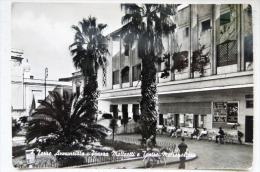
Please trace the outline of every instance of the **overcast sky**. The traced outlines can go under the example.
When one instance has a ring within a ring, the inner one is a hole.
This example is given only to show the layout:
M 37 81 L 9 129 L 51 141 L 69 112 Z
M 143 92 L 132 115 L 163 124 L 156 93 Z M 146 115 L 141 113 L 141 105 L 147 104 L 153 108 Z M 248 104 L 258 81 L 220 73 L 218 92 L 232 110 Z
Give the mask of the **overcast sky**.
M 103 32 L 105 35 L 121 27 L 121 18 L 124 13 L 121 9 L 119 4 L 114 3 L 110 4 L 70 3 L 13 3 L 12 8 L 12 35 L 11 44 L 12 48 L 23 50 L 25 58 L 27 58 L 31 64 L 32 73 L 36 79 L 40 79 L 44 78 L 44 71 L 47 66 L 49 72 L 48 79 L 56 79 L 66 77 L 70 77 L 72 72 L 76 72 L 72 62 L 72 57 L 68 49 L 69 45 L 73 43 L 74 35 L 74 31 L 70 26 L 75 25 L 84 18 L 88 18 L 90 15 L 96 17 L 98 23 L 104 23 L 109 25 Z

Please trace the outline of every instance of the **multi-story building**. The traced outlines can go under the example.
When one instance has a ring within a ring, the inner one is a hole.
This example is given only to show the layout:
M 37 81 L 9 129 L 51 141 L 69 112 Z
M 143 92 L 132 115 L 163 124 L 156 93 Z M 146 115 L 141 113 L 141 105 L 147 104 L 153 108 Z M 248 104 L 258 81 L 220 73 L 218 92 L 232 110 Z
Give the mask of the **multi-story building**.
M 165 60 L 157 65 L 158 111 L 158 125 L 164 125 L 169 128 L 172 126 L 179 126 L 186 131 L 193 130 L 194 127 L 203 128 L 217 132 L 219 127 L 230 133 L 236 133 L 238 129 L 244 133 L 244 142 L 253 142 L 253 53 L 252 10 L 250 5 L 240 4 L 233 5 L 197 4 L 198 5 L 179 6 L 178 11 L 177 29 L 175 33 L 164 39 L 164 53 L 168 52 L 172 54 L 177 52 L 184 51 L 188 51 L 188 66 L 180 72 L 176 71 L 170 72 L 169 77 L 161 77 L 162 71 L 168 62 L 172 67 L 174 61 L 170 58 Z M 110 39 L 109 44 L 109 48 L 110 54 L 108 58 L 108 68 L 100 69 L 98 75 L 99 88 L 101 92 L 99 99 L 99 110 L 103 113 L 109 113 L 113 114 L 115 118 L 126 119 L 130 122 L 134 123 L 140 114 L 140 107 L 141 93 L 140 89 L 142 64 L 137 51 L 137 42 L 130 46 L 124 43 L 120 29 L 108 35 Z M 209 61 L 205 66 L 203 74 L 192 70 L 193 60 L 193 52 L 200 49 L 203 45 L 206 48 L 201 52 L 208 55 Z M 74 91 L 80 91 L 82 80 L 79 76 L 73 80 L 74 86 Z M 124 131 L 129 132 L 133 131 L 129 128 Z
M 34 79 L 34 77 L 31 73 L 31 68 L 30 64 L 28 60 L 24 61 L 24 54 L 22 50 L 12 49 L 11 54 L 11 91 L 11 97 L 12 95 L 11 102 L 12 118 L 17 119 L 21 117 L 26 117 L 30 116 L 34 109 L 35 109 L 40 105 L 38 100 L 44 100 L 45 96 L 49 96 L 48 92 L 53 90 L 61 92 L 65 90 L 71 91 L 72 87 L 71 82 L 64 82 L 51 80 L 39 79 Z

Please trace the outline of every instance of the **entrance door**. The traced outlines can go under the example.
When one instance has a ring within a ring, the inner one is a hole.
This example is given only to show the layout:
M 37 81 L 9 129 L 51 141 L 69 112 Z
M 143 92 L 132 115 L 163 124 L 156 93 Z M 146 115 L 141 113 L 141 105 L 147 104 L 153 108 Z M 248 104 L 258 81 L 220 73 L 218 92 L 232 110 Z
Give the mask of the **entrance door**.
M 198 115 L 194 115 L 194 121 L 193 126 L 194 128 L 198 128 L 198 121 L 199 123 L 198 119 L 199 121 Z
M 133 104 L 133 118 L 135 121 L 135 122 L 140 119 L 139 110 L 139 104 Z
M 113 117 L 116 119 L 118 119 L 118 105 L 111 105 L 112 107 Z
M 163 121 L 164 123 L 163 118 L 163 114 L 159 114 L 159 125 L 163 125 L 164 124 Z
M 179 114 L 175 114 L 175 118 L 174 123 L 175 127 L 179 126 Z
M 245 131 L 245 142 L 251 142 L 252 144 L 253 140 L 253 116 L 246 116 L 246 120 Z
M 123 104 L 122 107 L 123 119 L 128 119 L 128 105 L 127 104 Z

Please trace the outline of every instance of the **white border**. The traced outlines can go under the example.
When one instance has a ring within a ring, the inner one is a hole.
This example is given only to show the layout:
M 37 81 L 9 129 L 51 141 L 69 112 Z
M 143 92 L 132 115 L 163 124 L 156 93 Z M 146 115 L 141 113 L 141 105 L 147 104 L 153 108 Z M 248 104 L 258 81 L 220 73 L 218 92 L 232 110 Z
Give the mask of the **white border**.
M 162 1 L 156 0 L 143 0 L 137 1 L 115 0 L 82 0 L 78 1 L 66 0 L 39 0 L 35 1 L 31 0 L 0 0 L 0 51 L 1 55 L 0 62 L 1 65 L 0 70 L 0 80 L 1 78 L 0 87 L 0 128 L 0 154 L 1 152 L 0 161 L 0 171 L 6 172 L 13 171 L 19 171 L 12 167 L 11 148 L 11 114 L 10 116 L 11 108 L 11 95 L 10 97 L 11 91 L 10 89 L 11 85 L 9 59 L 10 59 L 11 41 L 10 37 L 11 25 L 11 6 L 12 2 L 42 2 L 77 3 L 104 3 L 104 1 L 107 3 L 141 2 L 156 3 L 182 3 L 184 0 L 166 0 Z M 255 86 L 254 93 L 254 132 L 254 144 L 258 146 L 254 146 L 253 167 L 252 171 L 260 171 L 260 148 L 259 150 L 260 142 L 260 134 L 256 131 L 260 131 L 260 125 L 258 125 L 260 121 L 260 115 L 259 117 L 260 107 L 259 105 L 260 101 L 260 97 L 258 96 L 260 92 L 260 84 L 259 73 L 260 75 L 259 58 L 260 55 L 259 50 L 260 45 L 259 42 L 259 33 L 260 29 L 259 25 L 260 7 L 260 0 L 192 0 L 185 0 L 185 3 L 189 3 L 212 4 L 221 3 L 225 4 L 230 3 L 237 4 L 241 3 L 252 4 L 253 9 L 254 39 L 254 66 L 254 82 Z M 78 171 L 87 170 L 87 169 L 40 169 L 36 171 Z M 204 170 L 195 170 L 198 171 L 206 171 Z M 223 172 L 228 170 L 220 170 Z M 29 170 L 22 170 L 25 171 L 31 171 Z M 117 171 L 115 168 L 113 171 Z

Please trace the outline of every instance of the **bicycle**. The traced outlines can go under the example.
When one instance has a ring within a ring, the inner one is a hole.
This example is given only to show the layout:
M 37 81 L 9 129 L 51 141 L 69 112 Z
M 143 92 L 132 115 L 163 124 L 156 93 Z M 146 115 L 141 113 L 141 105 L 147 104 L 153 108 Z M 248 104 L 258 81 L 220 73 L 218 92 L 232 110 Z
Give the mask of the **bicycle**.
M 143 163 L 145 168 L 152 168 L 158 164 L 163 164 L 161 165 L 165 166 L 167 162 L 167 158 L 166 157 L 162 152 L 161 150 L 157 151 L 153 151 L 147 154 L 149 154 L 148 156 L 144 156 Z

